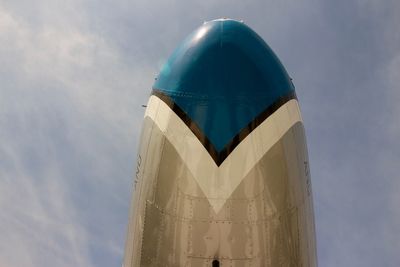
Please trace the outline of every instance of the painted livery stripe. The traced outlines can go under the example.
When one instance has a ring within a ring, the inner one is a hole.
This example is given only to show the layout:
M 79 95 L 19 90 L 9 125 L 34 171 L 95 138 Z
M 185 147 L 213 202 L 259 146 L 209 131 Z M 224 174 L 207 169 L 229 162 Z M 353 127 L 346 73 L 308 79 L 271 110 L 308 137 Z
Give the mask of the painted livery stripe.
M 209 201 L 215 212 L 218 213 L 223 205 L 243 179 L 274 144 L 278 142 L 282 137 L 292 126 L 298 122 L 302 122 L 297 100 L 293 99 L 287 102 L 279 108 L 243 139 L 237 146 L 235 150 L 231 152 L 219 167 L 214 160 L 197 137 L 185 123 L 166 103 L 156 96 L 152 95 L 149 100 L 148 107 L 144 117 L 149 117 L 157 125 L 174 147 L 184 162 Z
M 168 105 L 181 119 L 191 130 L 197 137 L 203 145 L 215 162 L 217 166 L 220 166 L 222 163 L 237 146 L 241 141 L 245 138 L 266 119 L 284 104 L 293 99 L 297 99 L 295 91 L 291 91 L 287 94 L 277 99 L 273 104 L 269 106 L 249 123 L 238 133 L 234 136 L 228 144 L 220 151 L 218 151 L 209 139 L 203 132 L 197 124 L 187 115 L 185 111 L 180 108 L 174 101 L 171 97 L 162 92 L 161 90 L 153 89 L 152 94 L 158 97 Z

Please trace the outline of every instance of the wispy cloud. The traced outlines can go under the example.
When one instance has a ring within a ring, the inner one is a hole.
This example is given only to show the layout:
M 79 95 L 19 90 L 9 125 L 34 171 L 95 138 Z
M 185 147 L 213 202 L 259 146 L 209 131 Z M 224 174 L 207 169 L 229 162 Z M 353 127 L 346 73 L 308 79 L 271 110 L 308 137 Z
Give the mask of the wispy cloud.
M 30 16 L 11 11 L 4 7 L 0 8 L 0 55 L 3 63 L 0 69 L 2 84 L 0 105 L 0 207 L 2 211 L 0 218 L 1 239 L 0 244 L 0 266 L 99 266 L 92 261 L 96 254 L 97 261 L 103 257 L 105 266 L 120 260 L 123 246 L 128 203 L 121 195 L 129 196 L 130 173 L 133 168 L 135 146 L 141 109 L 140 105 L 145 99 L 146 91 L 141 99 L 133 88 L 145 88 L 144 81 L 153 79 L 147 65 L 133 66 L 126 65 L 119 52 L 113 45 L 101 36 L 85 31 L 84 19 L 72 11 L 69 18 L 60 8 L 66 8 L 75 11 L 78 7 L 43 5 L 31 12 L 44 12 L 30 21 Z M 120 210 L 118 218 L 111 213 Z M 58 10 L 60 14 L 51 14 Z

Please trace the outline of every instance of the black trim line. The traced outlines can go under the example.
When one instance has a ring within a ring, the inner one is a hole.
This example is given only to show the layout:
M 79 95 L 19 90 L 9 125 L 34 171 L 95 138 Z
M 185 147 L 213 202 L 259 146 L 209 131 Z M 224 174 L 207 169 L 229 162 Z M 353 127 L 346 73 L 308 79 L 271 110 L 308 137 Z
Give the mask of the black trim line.
M 293 99 L 297 99 L 295 91 L 292 91 L 286 95 L 279 98 L 271 105 L 263 111 L 248 124 L 237 134 L 230 141 L 221 151 L 217 151 L 215 147 L 194 121 L 174 102 L 172 98 L 161 91 L 156 89 L 152 89 L 152 94 L 158 97 L 174 111 L 189 128 L 199 140 L 203 145 L 213 159 L 217 166 L 220 166 L 222 163 L 237 146 L 255 129 L 264 121 L 278 109 L 283 105 L 289 101 Z

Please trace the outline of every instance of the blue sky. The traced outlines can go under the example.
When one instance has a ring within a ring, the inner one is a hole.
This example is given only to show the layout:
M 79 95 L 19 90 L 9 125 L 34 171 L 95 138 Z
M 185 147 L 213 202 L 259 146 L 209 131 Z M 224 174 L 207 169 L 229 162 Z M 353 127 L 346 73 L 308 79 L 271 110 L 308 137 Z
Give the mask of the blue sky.
M 159 1 L 29 0 L 0 1 L 0 267 L 121 266 L 131 190 L 140 127 L 144 110 L 141 105 L 146 103 L 155 76 L 168 56 L 183 38 L 204 21 L 222 17 L 241 19 L 261 35 L 277 54 L 294 80 L 305 123 L 309 149 L 316 218 L 319 264 L 324 267 L 345 266 L 400 266 L 400 115 L 400 30 L 400 5 L 398 1 L 347 0 L 329 1 L 227 1 Z

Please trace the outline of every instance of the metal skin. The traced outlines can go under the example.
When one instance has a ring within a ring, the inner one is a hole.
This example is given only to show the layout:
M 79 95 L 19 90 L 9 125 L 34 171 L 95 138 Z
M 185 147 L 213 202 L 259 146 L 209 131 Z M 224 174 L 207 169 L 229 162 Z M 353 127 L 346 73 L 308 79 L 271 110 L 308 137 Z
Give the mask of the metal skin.
M 233 20 L 221 19 L 206 23 L 187 38 L 166 63 L 155 84 L 145 113 L 137 164 L 123 267 L 145 266 L 317 266 L 313 208 L 309 166 L 303 125 L 293 85 L 285 70 L 273 52 L 259 36 L 243 23 Z

